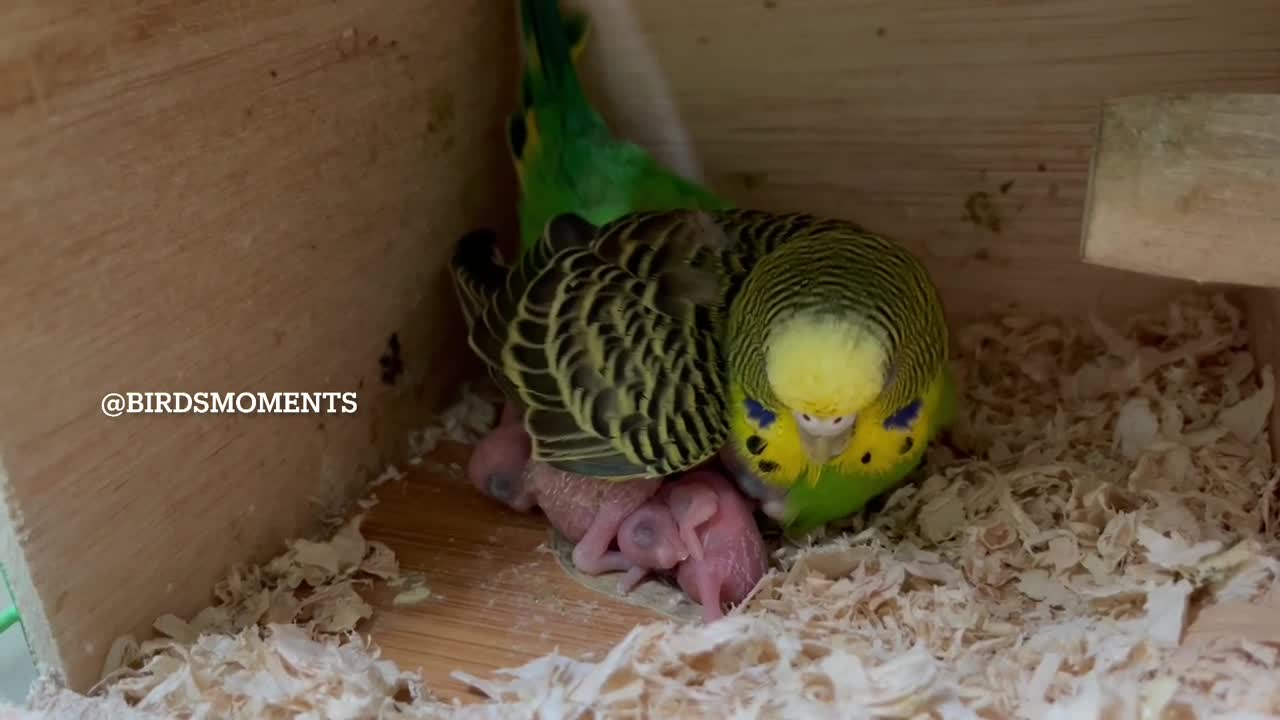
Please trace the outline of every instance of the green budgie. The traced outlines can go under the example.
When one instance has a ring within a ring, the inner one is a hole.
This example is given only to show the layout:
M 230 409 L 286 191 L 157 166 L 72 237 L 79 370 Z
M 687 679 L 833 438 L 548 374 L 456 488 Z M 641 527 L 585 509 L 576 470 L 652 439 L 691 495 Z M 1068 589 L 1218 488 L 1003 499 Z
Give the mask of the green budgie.
M 519 211 L 520 242 L 517 257 L 523 257 L 535 244 L 552 218 L 569 212 L 599 225 L 631 211 L 687 208 L 725 208 L 731 205 L 697 184 L 683 179 L 658 163 L 652 155 L 638 145 L 616 138 L 589 102 L 575 68 L 591 30 L 587 16 L 579 12 L 560 14 L 559 0 L 520 0 L 517 6 L 522 40 L 523 69 L 521 75 L 520 107 L 507 119 L 507 142 L 520 188 Z M 470 328 L 490 296 L 505 280 L 505 271 L 490 229 L 480 229 L 469 232 L 458 247 L 486 247 L 492 255 L 489 274 L 471 275 L 466 282 L 454 282 L 466 324 Z M 453 258 L 455 280 L 460 277 L 456 267 L 463 259 Z M 500 377 L 493 376 L 504 391 L 511 390 Z M 516 397 L 506 391 L 509 403 Z
M 927 447 L 954 419 L 956 395 L 948 361 L 949 335 L 941 300 L 923 264 L 902 246 L 882 236 L 856 229 L 832 229 L 824 233 L 811 230 L 761 260 L 746 280 L 729 318 L 730 406 L 733 444 L 725 459 L 745 489 L 766 501 L 766 511 L 791 531 L 803 531 L 857 512 L 872 498 L 894 487 L 922 462 Z M 781 507 L 768 496 L 784 496 Z
M 585 47 L 590 29 L 589 19 L 582 13 L 560 14 L 559 0 L 520 0 L 518 4 L 524 66 L 521 75 L 520 108 L 507 118 L 507 142 L 520 187 L 519 214 L 519 258 L 535 246 L 551 218 L 570 212 L 595 224 L 603 224 L 631 211 L 689 208 L 725 208 L 731 205 L 697 184 L 681 178 L 659 164 L 645 149 L 614 136 L 600 115 L 588 101 L 575 66 Z M 490 295 L 504 282 L 505 270 L 495 244 L 489 273 L 469 276 L 469 282 L 454 282 L 468 329 Z M 495 237 L 489 228 L 470 231 L 458 247 L 489 247 Z M 457 280 L 460 258 L 452 260 Z M 494 378 L 505 391 L 509 389 L 500 377 Z
M 572 215 L 558 217 L 509 275 L 495 264 L 490 242 L 464 241 L 456 257 L 460 284 L 481 289 L 481 278 L 501 273 L 505 282 L 491 291 L 468 340 L 476 352 L 527 407 L 533 459 L 565 471 L 618 480 L 666 475 L 694 467 L 724 450 L 737 471 L 787 495 L 784 526 L 826 522 L 856 511 L 867 499 L 904 478 L 952 413 L 952 386 L 947 367 L 947 330 L 937 293 L 919 261 L 900 245 L 845 221 L 744 210 L 633 213 L 600 227 Z

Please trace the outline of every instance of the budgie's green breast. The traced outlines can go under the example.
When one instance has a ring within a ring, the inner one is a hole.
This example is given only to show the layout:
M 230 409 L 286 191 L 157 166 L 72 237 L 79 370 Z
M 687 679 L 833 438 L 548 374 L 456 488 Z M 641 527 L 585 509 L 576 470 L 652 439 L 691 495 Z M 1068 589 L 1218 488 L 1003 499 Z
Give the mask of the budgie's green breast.
M 814 484 L 803 480 L 791 487 L 787 495 L 785 523 L 793 530 L 803 532 L 836 519 L 848 516 L 860 510 L 872 499 L 894 488 L 921 464 L 929 444 L 942 428 L 950 424 L 954 411 L 954 385 L 948 369 L 944 366 L 918 404 L 891 414 L 878 410 L 869 411 L 860 417 L 848 449 L 834 462 L 825 466 Z

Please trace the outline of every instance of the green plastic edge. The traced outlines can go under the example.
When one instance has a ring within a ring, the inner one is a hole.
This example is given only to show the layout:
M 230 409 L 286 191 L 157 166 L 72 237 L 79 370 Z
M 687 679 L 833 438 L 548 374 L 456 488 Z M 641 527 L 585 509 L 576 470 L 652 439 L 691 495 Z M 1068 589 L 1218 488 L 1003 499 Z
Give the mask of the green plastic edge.
M 21 621 L 13 591 L 3 567 L 0 567 L 0 583 L 2 583 L 5 591 L 4 599 L 11 603 L 10 607 L 0 612 L 0 633 L 4 632 L 14 625 L 20 625 Z

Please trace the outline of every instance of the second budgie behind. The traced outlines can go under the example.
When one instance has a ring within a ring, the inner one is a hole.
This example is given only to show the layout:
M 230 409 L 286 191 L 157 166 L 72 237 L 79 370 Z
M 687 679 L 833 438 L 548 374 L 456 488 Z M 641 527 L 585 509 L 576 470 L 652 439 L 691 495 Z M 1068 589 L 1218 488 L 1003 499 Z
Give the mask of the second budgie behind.
M 521 247 L 526 250 L 534 246 L 548 223 L 558 215 L 571 212 L 599 226 L 631 211 L 689 208 L 715 209 L 730 205 L 707 189 L 685 179 L 660 164 L 646 149 L 616 136 L 588 100 L 574 65 L 574 57 L 585 47 L 590 23 L 582 13 L 559 13 L 559 0 L 522 0 L 519 5 L 524 65 L 521 81 L 521 108 L 508 118 L 508 141 L 521 192 L 519 212 Z

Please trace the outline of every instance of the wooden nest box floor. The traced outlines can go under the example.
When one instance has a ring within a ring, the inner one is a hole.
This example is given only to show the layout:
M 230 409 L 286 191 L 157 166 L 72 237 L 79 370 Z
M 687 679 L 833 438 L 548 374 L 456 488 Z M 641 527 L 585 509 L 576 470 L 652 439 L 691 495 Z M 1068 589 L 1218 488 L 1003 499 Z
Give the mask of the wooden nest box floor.
M 404 477 L 384 485 L 362 528 L 367 539 L 384 542 L 394 551 L 403 571 L 420 573 L 430 596 L 405 607 L 395 604 L 400 588 L 380 587 L 368 596 L 376 609 L 368 630 L 387 656 L 405 668 L 421 668 L 426 684 L 445 697 L 477 697 L 450 674 L 457 670 L 483 677 L 498 669 L 519 665 L 554 651 L 574 657 L 590 654 L 602 656 L 638 624 L 664 619 L 661 614 L 592 590 L 569 575 L 556 557 L 546 519 L 537 513 L 524 514 L 511 511 L 477 492 L 460 475 L 470 449 L 454 446 L 440 448 L 422 465 L 410 467 Z

